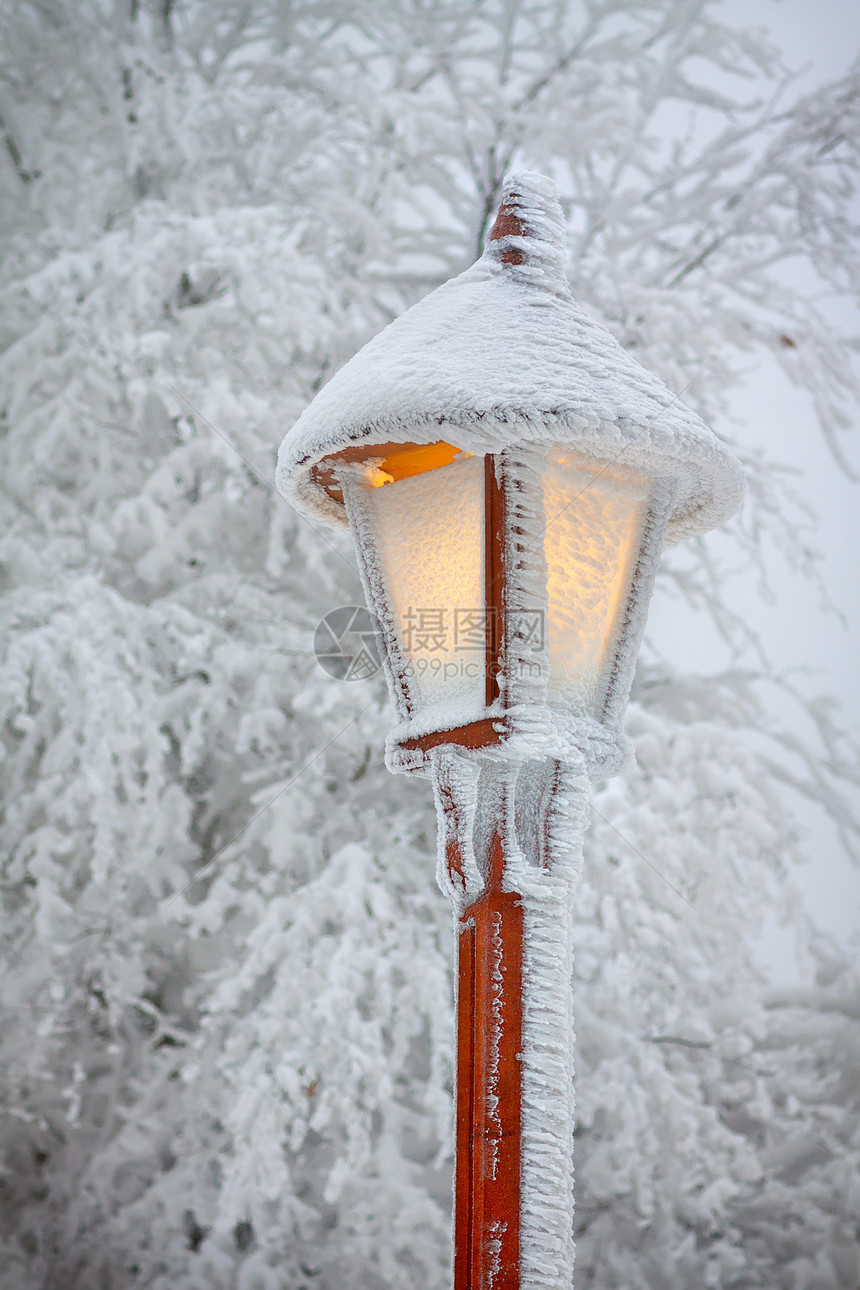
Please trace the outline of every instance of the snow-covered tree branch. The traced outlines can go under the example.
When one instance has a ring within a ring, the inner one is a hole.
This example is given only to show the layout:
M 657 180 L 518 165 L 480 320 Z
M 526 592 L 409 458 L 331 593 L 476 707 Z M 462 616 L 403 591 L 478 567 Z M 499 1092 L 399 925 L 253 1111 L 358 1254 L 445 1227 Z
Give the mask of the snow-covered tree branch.
M 723 434 L 731 389 L 764 356 L 813 399 L 824 437 L 844 471 L 856 475 L 857 340 L 831 322 L 830 300 L 857 298 L 858 73 L 801 94 L 767 38 L 725 24 L 717 0 L 441 0 L 212 0 L 22 0 L 0 15 L 2 674 L 3 921 L 0 1288 L 392 1290 L 448 1284 L 452 1081 L 451 941 L 447 907 L 435 888 L 433 803 L 420 785 L 389 778 L 381 762 L 389 714 L 382 681 L 337 684 L 315 665 L 311 638 L 321 616 L 362 597 L 348 541 L 312 530 L 270 488 L 278 441 L 316 390 L 382 325 L 476 256 L 508 167 L 532 166 L 556 177 L 570 222 L 569 275 L 576 297 Z M 578 1263 L 581 1288 L 857 1287 L 858 1021 L 856 969 L 811 927 L 790 879 L 803 847 L 791 813 L 798 794 L 820 803 L 856 854 L 858 758 L 839 709 L 769 668 L 758 625 L 732 603 L 730 577 L 766 582 L 774 561 L 788 560 L 799 577 L 820 577 L 801 482 L 738 434 L 750 495 L 730 535 L 666 555 L 662 589 L 709 620 L 728 645 L 719 674 L 669 665 L 655 635 L 643 657 L 628 724 L 639 764 L 597 794 L 578 912 Z M 755 942 L 769 909 L 793 920 L 811 968 L 806 986 L 776 991 L 763 979 Z

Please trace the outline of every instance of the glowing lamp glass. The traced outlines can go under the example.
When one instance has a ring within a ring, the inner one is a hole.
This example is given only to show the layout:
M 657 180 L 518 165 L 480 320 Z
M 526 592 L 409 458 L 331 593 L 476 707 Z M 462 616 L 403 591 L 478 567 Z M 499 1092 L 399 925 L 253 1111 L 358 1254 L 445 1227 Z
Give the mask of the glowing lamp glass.
M 393 613 L 399 651 L 405 660 L 406 688 L 415 708 L 461 700 L 478 707 L 484 692 L 484 634 L 482 613 L 484 600 L 483 459 L 471 457 L 368 489 L 365 503 L 377 541 L 377 559 Z M 479 639 L 475 642 L 474 622 L 480 622 Z
M 485 693 L 484 558 L 484 459 L 467 455 L 445 441 L 427 445 L 384 444 L 359 459 L 352 448 L 323 464 L 320 479 L 333 497 L 343 500 L 354 537 L 369 605 L 381 623 L 389 674 L 402 716 L 432 715 L 435 709 L 443 726 L 451 725 L 450 713 L 462 710 L 465 721 L 479 715 Z
M 606 693 L 623 633 L 629 626 L 627 619 L 633 584 L 651 507 L 652 482 L 646 477 L 616 466 L 588 463 L 566 452 L 553 451 L 541 480 L 545 521 L 544 551 L 547 565 L 547 645 L 549 664 L 548 703 L 596 713 Z

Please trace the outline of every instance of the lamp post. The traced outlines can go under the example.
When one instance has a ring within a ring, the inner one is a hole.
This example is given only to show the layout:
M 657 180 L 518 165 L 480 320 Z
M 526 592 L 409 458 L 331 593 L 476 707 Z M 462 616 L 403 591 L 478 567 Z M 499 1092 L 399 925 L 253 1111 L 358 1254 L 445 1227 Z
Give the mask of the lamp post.
M 565 227 L 553 185 L 538 174 L 509 176 L 484 255 L 469 269 L 425 298 L 376 337 L 325 386 L 283 441 L 278 485 L 306 513 L 352 530 L 368 605 L 380 623 L 387 681 L 400 720 L 386 742 L 388 769 L 431 779 L 439 822 L 438 880 L 453 905 L 458 942 L 455 1248 L 455 1290 L 570 1290 L 573 1266 L 572 898 L 581 863 L 589 781 L 615 773 L 628 754 L 621 726 L 662 543 L 704 531 L 734 514 L 744 488 L 739 463 L 706 427 L 572 300 L 564 270 Z

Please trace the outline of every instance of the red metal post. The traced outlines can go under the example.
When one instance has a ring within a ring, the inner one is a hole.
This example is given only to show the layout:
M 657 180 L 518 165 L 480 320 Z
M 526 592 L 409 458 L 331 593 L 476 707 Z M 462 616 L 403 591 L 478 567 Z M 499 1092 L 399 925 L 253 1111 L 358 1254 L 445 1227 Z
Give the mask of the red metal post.
M 489 887 L 463 916 L 459 947 L 456 1164 L 455 1203 L 455 1290 L 519 1290 L 520 1165 L 521 1149 L 522 908 L 517 894 L 500 890 L 504 861 L 502 837 L 496 832 L 491 842 Z

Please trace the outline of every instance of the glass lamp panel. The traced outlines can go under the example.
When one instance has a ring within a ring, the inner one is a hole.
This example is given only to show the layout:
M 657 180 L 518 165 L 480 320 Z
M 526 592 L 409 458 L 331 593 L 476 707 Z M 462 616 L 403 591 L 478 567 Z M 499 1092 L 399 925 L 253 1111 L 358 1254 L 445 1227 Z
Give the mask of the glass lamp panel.
M 649 478 L 618 466 L 587 462 L 567 451 L 551 450 L 542 483 L 546 523 L 545 552 L 547 567 L 547 642 L 549 658 L 548 703 L 571 707 L 597 715 L 619 645 L 648 512 L 653 483 Z
M 458 704 L 466 721 L 483 704 L 485 688 L 484 545 L 484 497 L 483 458 L 469 457 L 396 481 L 382 471 L 372 478 L 366 499 L 376 540 L 380 571 L 394 615 L 400 651 L 406 663 L 405 688 L 416 711 L 443 703 L 451 708 L 450 724 L 455 724 Z

